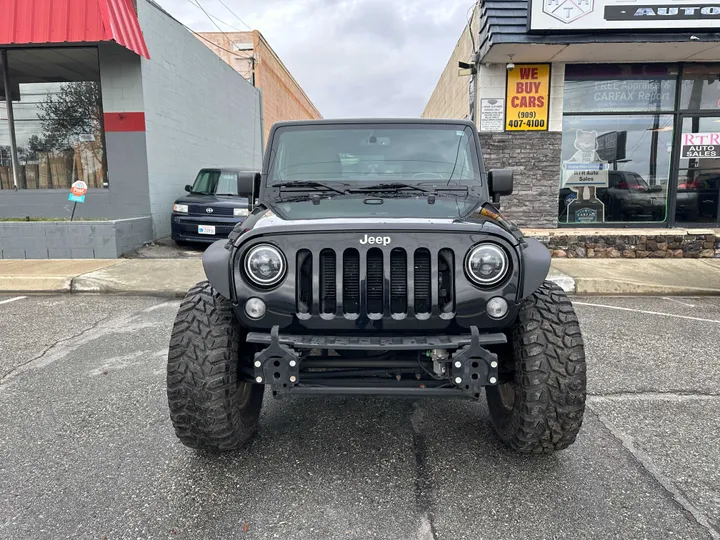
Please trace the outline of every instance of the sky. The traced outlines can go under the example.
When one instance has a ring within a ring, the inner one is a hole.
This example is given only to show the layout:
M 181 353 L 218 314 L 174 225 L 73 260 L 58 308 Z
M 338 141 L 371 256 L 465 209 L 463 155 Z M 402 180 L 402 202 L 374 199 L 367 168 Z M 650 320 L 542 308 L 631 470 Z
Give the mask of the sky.
M 218 31 L 216 27 L 194 3 L 198 1 L 225 31 L 248 30 L 225 6 L 223 2 L 248 25 L 262 33 L 321 113 L 325 118 L 358 117 L 416 117 L 421 114 L 465 26 L 473 0 L 156 0 L 166 11 L 195 31 Z

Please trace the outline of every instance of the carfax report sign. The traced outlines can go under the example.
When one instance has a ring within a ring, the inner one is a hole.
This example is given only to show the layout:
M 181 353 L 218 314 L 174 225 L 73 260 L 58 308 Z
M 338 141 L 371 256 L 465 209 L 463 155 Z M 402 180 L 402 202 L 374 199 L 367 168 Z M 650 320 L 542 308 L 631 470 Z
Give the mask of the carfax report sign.
M 720 0 L 716 2 L 683 0 L 530 0 L 530 15 L 528 25 L 529 30 L 547 31 L 608 30 L 629 29 L 633 30 L 717 28 L 720 23 Z
M 507 131 L 522 131 L 537 130 L 544 131 L 548 129 L 549 94 L 550 78 L 550 64 L 518 64 L 513 70 L 508 72 L 507 79 L 505 127 Z

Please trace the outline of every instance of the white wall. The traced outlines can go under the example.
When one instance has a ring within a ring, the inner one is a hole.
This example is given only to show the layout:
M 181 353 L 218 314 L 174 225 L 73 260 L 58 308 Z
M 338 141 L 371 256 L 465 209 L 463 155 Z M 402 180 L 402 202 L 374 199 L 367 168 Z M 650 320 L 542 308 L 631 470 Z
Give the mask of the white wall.
M 476 116 L 479 125 L 481 99 L 506 99 L 506 84 L 507 76 L 505 64 L 481 64 L 478 73 L 478 91 Z M 563 99 L 565 64 L 551 64 L 550 94 L 550 105 L 548 127 L 548 131 L 562 131 Z
M 562 131 L 563 109 L 564 86 L 565 64 L 551 64 L 551 70 L 550 93 L 549 131 Z
M 173 201 L 185 193 L 183 187 L 192 181 L 200 168 L 226 166 L 260 170 L 262 149 L 261 118 L 259 91 L 212 52 L 178 22 L 149 0 L 138 0 L 138 14 L 151 59 L 142 61 L 143 91 L 146 120 L 151 209 L 156 237 L 170 235 L 170 214 Z

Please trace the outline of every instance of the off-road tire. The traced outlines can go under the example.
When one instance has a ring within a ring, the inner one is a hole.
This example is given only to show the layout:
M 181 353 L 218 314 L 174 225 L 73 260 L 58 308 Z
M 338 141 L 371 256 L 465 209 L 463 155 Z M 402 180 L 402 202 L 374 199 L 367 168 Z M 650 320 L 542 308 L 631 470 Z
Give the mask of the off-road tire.
M 180 306 L 172 331 L 169 349 L 167 372 L 167 393 L 171 419 L 177 436 L 184 445 L 196 449 L 215 451 L 234 450 L 243 445 L 255 431 L 261 407 L 264 387 L 239 380 L 239 370 L 245 363 L 249 367 L 251 349 L 244 341 L 245 333 L 236 320 L 230 302 L 215 291 L 208 282 L 201 282 L 189 291 Z
M 527 298 L 521 307 L 517 321 L 511 331 L 508 358 L 500 358 L 500 370 L 512 371 L 509 382 L 501 386 L 487 387 L 486 392 L 488 404 L 495 430 L 504 444 L 520 453 L 548 453 L 566 448 L 574 442 L 582 423 L 586 396 L 586 367 L 584 346 L 577 317 L 571 303 L 561 288 L 547 280 L 534 294 Z M 512 400 L 503 396 L 512 395 Z

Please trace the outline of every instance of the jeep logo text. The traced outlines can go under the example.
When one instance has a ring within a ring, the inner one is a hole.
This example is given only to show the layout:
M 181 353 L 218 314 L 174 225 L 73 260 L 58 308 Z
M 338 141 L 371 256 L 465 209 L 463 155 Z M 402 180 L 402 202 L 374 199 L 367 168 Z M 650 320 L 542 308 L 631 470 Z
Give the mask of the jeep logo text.
M 369 236 L 366 234 L 359 242 L 364 245 L 367 244 L 376 244 L 386 246 L 391 242 L 391 238 L 388 236 Z

